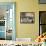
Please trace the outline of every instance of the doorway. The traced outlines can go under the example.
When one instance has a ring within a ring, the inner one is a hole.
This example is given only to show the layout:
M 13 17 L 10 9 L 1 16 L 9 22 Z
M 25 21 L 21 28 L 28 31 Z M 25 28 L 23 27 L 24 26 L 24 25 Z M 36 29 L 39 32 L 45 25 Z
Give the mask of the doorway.
M 46 11 L 39 11 L 39 35 L 40 35 L 46 32 Z

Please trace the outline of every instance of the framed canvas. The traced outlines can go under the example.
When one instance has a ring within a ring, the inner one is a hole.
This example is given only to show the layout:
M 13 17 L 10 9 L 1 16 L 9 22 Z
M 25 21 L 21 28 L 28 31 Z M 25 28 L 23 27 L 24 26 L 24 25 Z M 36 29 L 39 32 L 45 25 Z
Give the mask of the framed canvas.
M 32 23 L 33 24 L 35 20 L 35 16 L 34 12 L 20 12 L 20 23 L 31 24 Z

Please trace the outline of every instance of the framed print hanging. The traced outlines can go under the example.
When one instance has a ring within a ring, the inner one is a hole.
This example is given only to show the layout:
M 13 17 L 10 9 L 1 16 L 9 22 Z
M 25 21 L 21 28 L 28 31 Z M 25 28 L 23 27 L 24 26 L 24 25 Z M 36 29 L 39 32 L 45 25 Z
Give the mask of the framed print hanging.
M 32 23 L 33 24 L 35 20 L 35 16 L 34 12 L 20 12 L 20 23 L 31 24 Z

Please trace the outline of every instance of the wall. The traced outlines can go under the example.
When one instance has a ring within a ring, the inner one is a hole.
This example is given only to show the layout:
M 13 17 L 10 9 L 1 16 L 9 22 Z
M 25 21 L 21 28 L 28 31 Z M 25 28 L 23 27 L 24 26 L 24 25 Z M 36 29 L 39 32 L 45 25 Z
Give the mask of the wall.
M 16 37 L 19 38 L 26 38 L 24 37 L 29 38 L 33 38 L 33 39 L 37 37 L 39 33 L 39 10 L 42 11 L 40 10 L 45 10 L 46 9 L 46 5 L 44 5 L 38 4 L 38 0 L 4 0 L 2 1 L 0 0 L 0 2 L 16 2 Z M 35 14 L 35 23 L 33 24 L 20 24 L 20 12 L 34 12 Z
M 20 0 L 16 2 L 17 6 L 17 15 L 16 19 L 18 19 L 17 22 L 17 37 L 20 38 L 26 38 L 24 37 L 29 38 L 33 38 L 33 39 L 37 37 L 39 32 L 39 21 L 38 16 L 39 18 L 39 11 L 38 13 L 39 9 L 38 2 L 37 0 Z M 35 14 L 35 23 L 33 24 L 20 24 L 20 12 L 34 12 Z
M 39 29 L 38 24 L 38 14 L 39 8 L 37 2 L 37 0 L 36 1 L 34 0 L 19 0 L 16 2 L 17 6 L 16 4 L 17 8 L 16 6 L 17 10 L 17 17 L 16 15 L 17 23 L 16 21 L 17 27 L 17 37 L 20 38 L 26 38 L 24 37 L 29 38 L 35 38 L 39 35 L 37 34 L 39 31 L 38 27 Z M 35 23 L 33 24 L 20 24 L 20 12 L 34 12 L 35 14 Z

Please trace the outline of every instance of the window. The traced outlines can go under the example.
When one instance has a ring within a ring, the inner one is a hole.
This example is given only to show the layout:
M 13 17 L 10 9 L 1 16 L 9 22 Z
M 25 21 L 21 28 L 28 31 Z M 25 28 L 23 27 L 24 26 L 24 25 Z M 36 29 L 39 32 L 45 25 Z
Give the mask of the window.
M 46 4 L 46 0 L 39 0 L 39 3 L 42 4 Z
M 46 32 L 46 11 L 40 11 L 39 14 L 39 26 L 40 28 L 39 35 L 45 32 Z
M 4 2 L 6 3 L 2 2 L 4 3 L 0 3 L 0 40 L 15 40 L 15 3 L 12 3 L 8 2 L 10 3 L 6 2 L 8 3 Z

